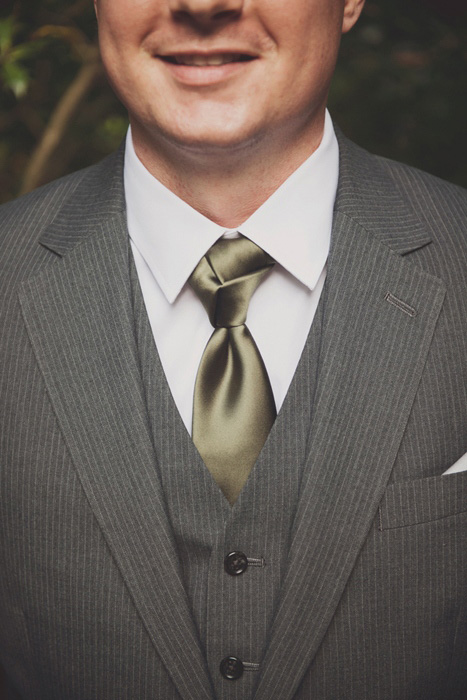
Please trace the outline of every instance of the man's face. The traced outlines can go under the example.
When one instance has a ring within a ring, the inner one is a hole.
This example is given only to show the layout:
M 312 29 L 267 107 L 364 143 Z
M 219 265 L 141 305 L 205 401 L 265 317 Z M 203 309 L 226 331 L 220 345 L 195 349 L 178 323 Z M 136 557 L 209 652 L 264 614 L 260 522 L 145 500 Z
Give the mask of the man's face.
M 265 139 L 287 140 L 306 133 L 322 118 L 342 32 L 349 30 L 357 18 L 364 0 L 96 0 L 102 56 L 112 84 L 129 112 L 133 130 L 147 142 L 176 144 L 185 148 L 206 150 L 244 147 Z

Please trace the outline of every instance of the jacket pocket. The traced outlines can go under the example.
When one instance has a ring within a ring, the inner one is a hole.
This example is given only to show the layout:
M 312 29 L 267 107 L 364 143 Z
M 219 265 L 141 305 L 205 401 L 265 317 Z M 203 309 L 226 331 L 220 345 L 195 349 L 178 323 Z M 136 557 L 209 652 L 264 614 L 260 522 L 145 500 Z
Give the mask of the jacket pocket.
M 467 511 L 467 472 L 457 473 L 389 484 L 384 495 L 379 507 L 379 530 L 385 530 L 409 526 L 442 519 Z

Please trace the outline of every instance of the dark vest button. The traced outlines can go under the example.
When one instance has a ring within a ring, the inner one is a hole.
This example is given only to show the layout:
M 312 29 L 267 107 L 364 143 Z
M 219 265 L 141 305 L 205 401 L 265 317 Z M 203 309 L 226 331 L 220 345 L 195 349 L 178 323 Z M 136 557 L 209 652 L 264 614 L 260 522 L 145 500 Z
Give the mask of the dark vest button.
M 244 668 L 242 661 L 235 657 L 226 657 L 221 661 L 220 666 L 220 671 L 223 677 L 228 680 L 236 680 L 240 678 L 243 674 Z
M 248 567 L 248 561 L 246 555 L 241 552 L 235 551 L 230 553 L 225 557 L 224 562 L 224 566 L 226 573 L 232 576 L 236 576 L 241 574 L 245 572 Z

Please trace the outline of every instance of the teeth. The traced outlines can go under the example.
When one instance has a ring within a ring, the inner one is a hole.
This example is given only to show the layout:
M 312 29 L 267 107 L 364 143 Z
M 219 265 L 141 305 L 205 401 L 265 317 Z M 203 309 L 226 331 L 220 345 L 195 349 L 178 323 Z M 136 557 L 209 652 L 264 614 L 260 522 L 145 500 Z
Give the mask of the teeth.
M 216 55 L 203 56 L 199 55 L 191 55 L 175 56 L 173 57 L 176 63 L 180 65 L 199 66 L 216 66 L 241 60 L 241 56 L 238 54 L 218 54 Z

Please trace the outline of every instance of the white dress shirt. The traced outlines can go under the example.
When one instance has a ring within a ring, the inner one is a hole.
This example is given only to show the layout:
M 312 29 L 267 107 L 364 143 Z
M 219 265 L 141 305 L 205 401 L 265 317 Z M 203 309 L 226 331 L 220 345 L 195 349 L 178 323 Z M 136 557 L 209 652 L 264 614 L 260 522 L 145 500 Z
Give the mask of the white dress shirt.
M 205 309 L 187 282 L 190 274 L 207 251 L 220 237 L 243 234 L 276 259 L 276 264 L 252 297 L 248 312 L 247 325 L 256 342 L 268 372 L 278 412 L 283 403 L 309 332 L 325 280 L 338 175 L 338 146 L 330 115 L 326 113 L 325 127 L 320 147 L 236 230 L 227 230 L 205 217 L 155 179 L 140 162 L 134 150 L 130 130 L 126 139 L 124 181 L 129 233 L 138 276 L 154 338 L 171 392 L 186 428 L 191 433 L 193 393 L 197 371 L 204 349 L 213 331 Z

